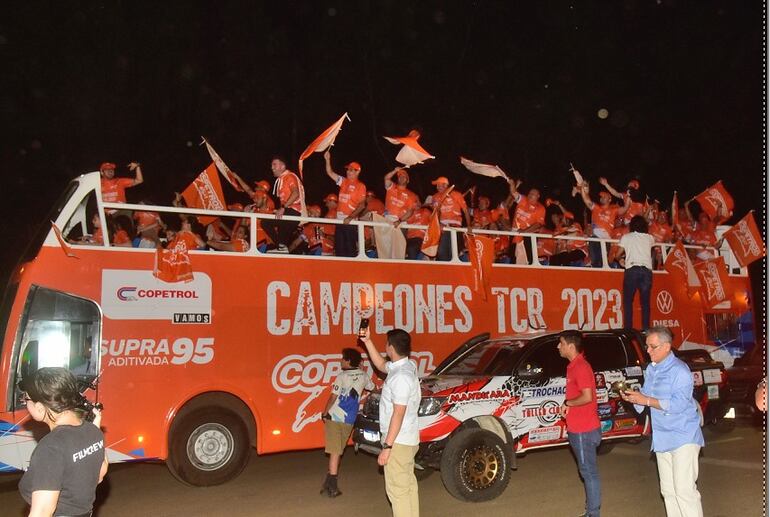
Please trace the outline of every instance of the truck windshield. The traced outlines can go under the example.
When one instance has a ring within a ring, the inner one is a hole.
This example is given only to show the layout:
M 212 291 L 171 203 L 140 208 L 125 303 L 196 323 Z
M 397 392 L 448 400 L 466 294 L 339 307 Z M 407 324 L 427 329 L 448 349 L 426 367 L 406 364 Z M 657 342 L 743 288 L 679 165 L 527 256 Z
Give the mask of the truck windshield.
M 527 341 L 521 340 L 485 341 L 471 348 L 454 362 L 441 372 L 442 375 L 459 375 L 463 376 L 486 375 L 510 375 L 514 368 L 515 363 Z

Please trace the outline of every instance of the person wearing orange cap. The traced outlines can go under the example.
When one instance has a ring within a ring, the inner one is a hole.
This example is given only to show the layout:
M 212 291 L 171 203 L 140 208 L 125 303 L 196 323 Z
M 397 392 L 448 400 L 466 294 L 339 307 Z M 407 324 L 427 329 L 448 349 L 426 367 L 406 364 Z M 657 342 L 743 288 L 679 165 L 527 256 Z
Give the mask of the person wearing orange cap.
M 591 200 L 589 192 L 589 186 L 586 181 L 580 189 L 582 199 L 586 207 L 591 211 L 592 221 L 592 236 L 603 239 L 611 239 L 614 231 L 614 223 L 617 218 L 624 215 L 628 210 L 630 206 L 631 198 L 627 197 L 623 206 L 619 207 L 612 204 L 612 195 L 607 191 L 601 191 L 599 194 L 599 204 L 595 203 Z M 593 267 L 602 267 L 603 263 L 600 242 L 592 241 L 589 244 L 589 253 Z
M 285 162 L 282 158 L 276 157 L 271 162 L 271 170 L 275 178 L 274 192 L 278 195 L 280 206 L 275 212 L 275 220 L 264 220 L 263 225 L 264 230 L 280 251 L 287 252 L 299 225 L 298 221 L 281 219 L 284 215 L 295 216 L 306 216 L 304 188 L 298 176 L 287 168 Z
M 360 163 L 352 162 L 345 166 L 346 172 L 345 178 L 334 172 L 331 163 L 331 154 L 328 149 L 324 154 L 326 173 L 339 187 L 337 219 L 342 220 L 342 224 L 337 227 L 335 234 L 335 255 L 343 257 L 355 257 L 357 253 L 358 239 L 357 227 L 349 224 L 352 220 L 356 220 L 366 210 L 366 186 L 358 179 L 361 169 Z
M 430 199 L 433 207 L 439 211 L 439 221 L 441 225 L 456 228 L 462 227 L 462 215 L 464 217 L 468 233 L 472 235 L 472 224 L 465 200 L 462 194 L 453 189 L 449 190 L 449 180 L 442 176 L 431 182 L 436 188 L 436 194 L 432 195 Z M 454 232 L 450 232 L 442 231 L 437 252 L 436 260 L 441 261 L 449 261 L 452 257 L 451 239 Z
M 140 164 L 137 162 L 132 162 L 128 165 L 128 169 L 135 173 L 135 178 L 115 177 L 116 164 L 104 161 L 100 166 L 102 201 L 112 203 L 126 203 L 125 189 L 133 187 L 143 183 L 143 176 Z M 116 210 L 111 210 L 107 212 L 113 214 Z
M 539 202 L 540 196 L 540 191 L 535 188 L 529 190 L 526 197 L 517 191 L 520 181 L 509 180 L 509 186 L 510 194 L 516 206 L 513 219 L 515 228 L 520 232 L 527 232 L 536 233 L 545 225 L 545 207 Z M 514 251 L 516 264 L 532 264 L 532 253 L 531 238 L 514 237 L 515 249 Z

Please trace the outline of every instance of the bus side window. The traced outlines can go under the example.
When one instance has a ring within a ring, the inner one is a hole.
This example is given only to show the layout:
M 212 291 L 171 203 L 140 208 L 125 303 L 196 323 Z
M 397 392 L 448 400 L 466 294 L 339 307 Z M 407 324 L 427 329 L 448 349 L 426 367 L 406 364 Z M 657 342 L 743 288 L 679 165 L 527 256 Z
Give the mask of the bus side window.
M 72 215 L 62 229 L 62 234 L 67 241 L 71 243 L 84 243 L 95 231 L 92 221 L 94 214 L 97 214 L 97 203 L 95 191 L 91 191 L 88 195 L 83 198 L 74 211 Z

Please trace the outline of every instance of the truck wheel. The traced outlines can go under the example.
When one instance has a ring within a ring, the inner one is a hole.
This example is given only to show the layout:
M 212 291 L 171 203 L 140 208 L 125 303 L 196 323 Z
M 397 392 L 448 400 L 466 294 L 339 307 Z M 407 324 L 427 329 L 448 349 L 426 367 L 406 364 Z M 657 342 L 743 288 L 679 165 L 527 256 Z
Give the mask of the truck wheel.
M 451 438 L 443 452 L 440 467 L 442 480 L 447 491 L 456 498 L 465 501 L 477 502 L 495 499 L 504 491 L 510 481 L 512 450 L 501 438 L 492 432 L 481 429 L 463 429 Z
M 229 411 L 218 407 L 203 407 L 180 417 L 171 427 L 167 465 L 172 475 L 184 483 L 195 486 L 210 486 L 224 483 L 234 478 L 240 474 L 248 462 L 249 443 L 247 427 L 240 417 Z

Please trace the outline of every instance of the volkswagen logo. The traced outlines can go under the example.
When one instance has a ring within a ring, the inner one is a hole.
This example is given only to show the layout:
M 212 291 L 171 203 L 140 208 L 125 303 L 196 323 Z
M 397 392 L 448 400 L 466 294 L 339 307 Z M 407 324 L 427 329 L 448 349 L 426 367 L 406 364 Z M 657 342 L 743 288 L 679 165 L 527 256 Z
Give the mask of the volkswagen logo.
M 665 290 L 661 290 L 656 297 L 656 304 L 658 309 L 662 314 L 666 315 L 672 312 L 673 306 L 673 299 L 670 293 Z

